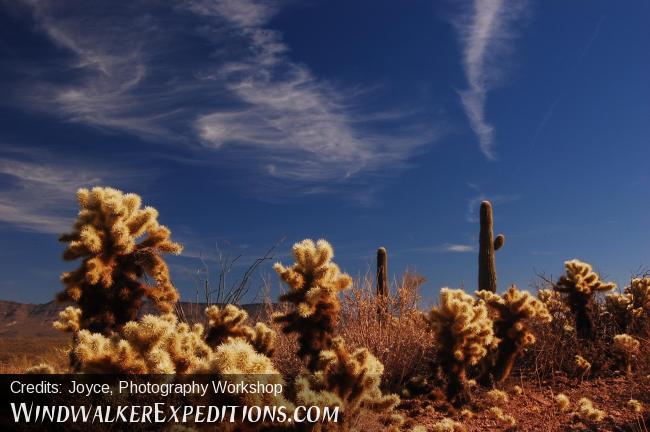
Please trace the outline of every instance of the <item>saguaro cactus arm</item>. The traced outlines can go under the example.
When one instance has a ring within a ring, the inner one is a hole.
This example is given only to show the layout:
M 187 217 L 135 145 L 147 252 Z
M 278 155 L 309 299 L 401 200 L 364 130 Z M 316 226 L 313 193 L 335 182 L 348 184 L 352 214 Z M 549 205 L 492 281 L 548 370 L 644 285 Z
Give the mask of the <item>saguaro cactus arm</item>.
M 499 234 L 495 239 L 493 233 L 493 215 L 492 206 L 489 201 L 482 201 L 480 209 L 480 225 L 479 248 L 479 266 L 478 287 L 480 291 L 485 291 L 496 292 L 497 288 L 495 251 L 500 249 L 505 243 L 505 235 Z

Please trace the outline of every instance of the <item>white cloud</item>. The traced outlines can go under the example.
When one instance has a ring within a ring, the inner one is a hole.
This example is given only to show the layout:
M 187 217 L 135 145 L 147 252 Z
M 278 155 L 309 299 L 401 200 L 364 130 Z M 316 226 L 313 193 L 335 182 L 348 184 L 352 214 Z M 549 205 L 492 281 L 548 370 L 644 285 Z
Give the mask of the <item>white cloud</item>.
M 452 243 L 444 243 L 440 244 L 431 246 L 424 246 L 406 249 L 404 250 L 398 251 L 398 253 L 473 253 L 477 251 L 477 247 L 473 245 L 466 244 Z
M 46 153 L 33 150 L 32 153 L 38 153 L 38 158 L 27 158 L 20 152 L 13 152 L 0 156 L 0 178 L 4 178 L 0 190 L 0 222 L 21 229 L 34 232 L 59 234 L 70 229 L 76 214 L 76 190 L 81 187 L 99 185 L 108 182 L 113 185 L 119 178 L 122 183 L 131 176 L 123 170 L 103 170 L 92 164 L 58 160 Z
M 503 66 L 506 56 L 512 49 L 512 42 L 517 33 L 515 28 L 525 9 L 527 1 L 520 0 L 473 0 L 469 11 L 455 21 L 463 49 L 463 64 L 467 80 L 468 88 L 460 92 L 461 101 L 470 122 L 472 128 L 479 139 L 480 149 L 488 159 L 495 159 L 494 144 L 494 126 L 487 121 L 485 111 L 487 93 L 497 84 L 503 73 Z
M 26 83 L 29 89 L 26 105 L 61 115 L 66 120 L 133 134 L 150 141 L 177 144 L 201 160 L 220 160 L 219 155 L 229 152 L 228 161 L 254 167 L 266 177 L 314 184 L 340 180 L 390 167 L 394 171 L 406 167 L 409 160 L 440 135 L 439 129 L 430 126 L 431 120 L 417 119 L 417 113 L 393 107 L 385 111 L 366 109 L 358 94 L 315 76 L 307 66 L 291 60 L 288 47 L 280 33 L 265 27 L 280 8 L 276 1 L 228 0 L 190 0 L 159 4 L 135 1 L 121 8 L 101 8 L 80 3 L 75 8 L 55 1 L 39 0 L 29 2 L 40 29 L 58 46 L 71 55 L 59 68 L 70 78 L 64 82 L 43 79 Z M 179 59 L 179 55 L 192 49 L 197 52 Z

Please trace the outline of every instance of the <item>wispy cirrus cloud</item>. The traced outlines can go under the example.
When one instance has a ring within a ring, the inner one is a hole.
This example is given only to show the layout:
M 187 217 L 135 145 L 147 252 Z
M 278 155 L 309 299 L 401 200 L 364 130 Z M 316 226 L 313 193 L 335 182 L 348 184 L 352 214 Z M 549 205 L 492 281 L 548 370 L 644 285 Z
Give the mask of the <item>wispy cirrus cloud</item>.
M 74 220 L 76 190 L 81 187 L 101 185 L 107 182 L 113 184 L 124 183 L 126 179 L 133 178 L 132 173 L 114 168 L 104 169 L 92 163 L 57 159 L 46 151 L 33 148 L 28 152 L 6 146 L 0 154 L 0 224 L 6 224 L 21 230 L 51 234 L 59 234 L 70 229 Z
M 42 74 L 32 74 L 22 84 L 30 89 L 17 96 L 31 107 L 38 106 L 49 113 L 56 113 L 67 121 L 78 122 L 109 130 L 130 133 L 150 141 L 178 144 L 199 160 L 235 160 L 254 167 L 268 178 L 315 184 L 376 172 L 388 165 L 394 170 L 406 168 L 410 159 L 439 137 L 441 130 L 412 110 L 390 107 L 383 110 L 368 109 L 362 93 L 316 77 L 308 66 L 290 59 L 290 49 L 279 32 L 267 26 L 281 7 L 281 2 L 248 0 L 191 0 L 154 4 L 138 1 L 119 7 L 109 4 L 63 3 L 50 0 L 35 0 L 27 2 L 39 29 L 64 53 L 51 60 L 60 79 L 42 78 Z
M 495 128 L 486 118 L 486 102 L 488 92 L 496 86 L 504 74 L 503 66 L 508 54 L 512 51 L 512 43 L 517 34 L 516 28 L 527 6 L 527 1 L 489 0 L 472 0 L 464 14 L 454 20 L 463 50 L 463 65 L 468 85 L 467 89 L 460 91 L 461 102 L 474 132 L 478 138 L 481 151 L 489 159 L 495 159 L 494 142 Z
M 479 215 L 480 203 L 485 200 L 489 200 L 493 204 L 498 204 L 516 201 L 522 197 L 520 194 L 485 194 L 478 185 L 469 182 L 468 186 L 476 193 L 466 200 L 467 204 L 465 216 L 466 222 L 473 223 L 479 222 Z

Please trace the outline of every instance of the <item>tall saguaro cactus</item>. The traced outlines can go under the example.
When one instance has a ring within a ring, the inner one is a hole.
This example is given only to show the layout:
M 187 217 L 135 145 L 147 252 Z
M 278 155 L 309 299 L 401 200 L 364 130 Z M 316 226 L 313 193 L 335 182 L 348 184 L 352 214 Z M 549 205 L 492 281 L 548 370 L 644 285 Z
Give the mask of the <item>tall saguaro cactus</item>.
M 377 259 L 376 292 L 377 296 L 388 296 L 388 288 L 387 265 L 387 253 L 386 248 L 380 247 L 377 251 Z
M 495 257 L 495 252 L 501 248 L 505 242 L 505 237 L 502 233 L 493 238 L 493 217 L 492 206 L 489 201 L 482 201 L 480 209 L 480 226 L 479 249 L 479 266 L 478 287 L 480 291 L 489 291 L 495 293 L 497 290 L 497 283 Z

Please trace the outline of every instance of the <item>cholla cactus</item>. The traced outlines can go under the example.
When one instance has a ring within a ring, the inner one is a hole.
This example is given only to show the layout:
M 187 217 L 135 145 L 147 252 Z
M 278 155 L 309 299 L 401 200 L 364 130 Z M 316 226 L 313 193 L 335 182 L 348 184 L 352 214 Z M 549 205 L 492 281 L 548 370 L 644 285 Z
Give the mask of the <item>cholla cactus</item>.
M 567 412 L 570 408 L 570 399 L 565 394 L 561 393 L 559 393 L 554 398 L 556 406 L 559 410 L 563 412 Z
M 174 315 L 169 314 L 161 316 L 146 315 L 139 321 L 127 322 L 120 331 L 108 337 L 100 333 L 92 333 L 87 330 L 81 330 L 76 335 L 76 341 L 71 354 L 73 366 L 77 372 L 92 373 L 114 373 L 135 374 L 152 373 L 165 374 L 186 373 L 209 359 L 210 349 L 203 339 L 203 326 L 197 324 L 192 327 L 185 323 L 179 323 Z
M 262 384 L 274 384 L 285 385 L 284 380 L 273 364 L 270 358 L 256 351 L 251 344 L 242 338 L 233 338 L 221 344 L 208 354 L 207 358 L 201 356 L 190 372 L 200 374 L 221 375 L 226 376 L 230 380 L 236 380 L 245 384 L 257 385 Z M 285 406 L 290 413 L 294 409 L 293 404 L 287 401 L 282 394 L 264 393 L 266 392 L 252 393 L 243 392 L 235 394 L 219 395 L 219 403 L 237 403 L 249 406 Z M 257 424 L 253 430 L 258 430 L 261 425 Z
M 588 375 L 591 371 L 592 365 L 588 360 L 583 357 L 579 355 L 575 355 L 574 360 L 575 367 L 580 379 L 584 379 L 584 377 Z
M 50 365 L 45 363 L 44 363 L 39 364 L 28 368 L 24 371 L 24 374 L 39 374 L 37 375 L 46 374 L 55 374 L 56 370 Z
M 351 353 L 347 349 L 342 338 L 337 337 L 332 340 L 332 348 L 320 352 L 317 368 L 317 373 L 300 377 L 296 382 L 296 402 L 303 405 L 338 406 L 343 417 L 343 424 L 347 424 L 358 416 L 361 410 L 365 408 L 381 413 L 389 413 L 399 402 L 399 398 L 395 395 L 383 395 L 380 389 L 381 377 L 383 373 L 383 365 L 365 348 L 358 349 Z M 332 429 L 337 429 L 338 425 L 332 424 Z
M 643 406 L 640 401 L 639 401 L 635 399 L 630 399 L 626 404 L 629 409 L 636 413 L 641 413 L 643 410 Z
M 612 294 L 607 296 L 606 301 L 606 306 L 607 310 L 613 317 L 619 327 L 623 332 L 635 327 L 634 325 L 645 317 L 650 317 L 650 277 L 643 278 L 633 278 L 629 286 L 625 287 L 623 294 Z
M 563 300 L 561 293 L 552 289 L 539 289 L 537 295 L 538 299 L 545 305 L 552 317 L 564 315 L 570 313 L 570 309 Z
M 581 398 L 578 403 L 578 409 L 576 414 L 581 420 L 586 421 L 593 423 L 597 423 L 602 421 L 605 418 L 606 414 L 605 412 L 594 407 L 592 401 L 586 398 Z
M 180 253 L 182 246 L 170 240 L 170 230 L 158 223 L 156 210 L 151 207 L 141 208 L 141 198 L 134 194 L 126 194 L 111 188 L 96 187 L 91 190 L 79 189 L 77 196 L 81 208 L 73 232 L 61 236 L 60 240 L 69 244 L 63 254 L 65 260 L 83 259 L 78 270 L 63 273 L 61 279 L 66 289 L 57 296 L 60 301 L 75 301 L 82 311 L 80 327 L 106 334 L 136 317 L 144 296 L 152 300 L 161 312 L 169 313 L 179 297 L 171 282 L 167 266 L 161 257 L 161 253 Z M 156 283 L 150 285 L 142 280 L 146 274 Z M 145 238 L 138 243 L 139 238 L 146 234 Z
M 445 418 L 433 424 L 432 428 L 432 432 L 465 432 L 466 430 L 465 426 L 461 423 L 457 422 L 450 418 Z
M 331 261 L 333 257 L 333 249 L 327 241 L 321 239 L 315 243 L 311 240 L 304 240 L 292 246 L 296 263 L 289 268 L 277 263 L 274 267 L 279 276 L 286 282 L 291 290 L 281 296 L 279 300 L 295 304 L 295 309 L 285 313 L 276 314 L 274 321 L 284 324 L 283 332 L 288 333 L 298 333 L 299 350 L 298 354 L 307 364 L 310 371 L 317 370 L 320 352 L 331 348 L 333 335 L 338 322 L 338 315 L 340 311 L 339 291 L 346 289 L 351 285 L 352 281 L 349 275 L 341 273 L 337 265 Z
M 493 389 L 485 393 L 485 401 L 492 406 L 503 406 L 509 402 L 509 397 L 503 390 Z
M 479 291 L 475 294 L 484 301 L 488 307 L 495 311 L 494 328 L 495 336 L 499 340 L 496 352 L 490 358 L 492 364 L 489 372 L 494 376 L 497 382 L 502 382 L 508 377 L 517 358 L 522 354 L 524 349 L 535 342 L 535 338 L 529 327 L 534 322 L 549 323 L 552 319 L 544 303 L 536 299 L 528 291 L 520 291 L 513 285 L 501 296 L 488 291 Z
M 628 375 L 631 374 L 632 363 L 639 353 L 640 349 L 640 342 L 633 337 L 627 334 L 614 335 L 612 348 L 615 354 L 618 358 L 619 364 L 624 367 Z
M 366 349 L 358 349 L 350 354 L 342 338 L 334 336 L 339 317 L 340 307 L 338 293 L 351 285 L 351 278 L 346 274 L 342 274 L 337 265 L 332 262 L 333 250 L 328 241 L 320 240 L 315 243 L 310 240 L 304 240 L 292 246 L 296 263 L 289 268 L 276 263 L 275 269 L 282 279 L 289 285 L 290 291 L 280 297 L 281 301 L 292 303 L 295 307 L 289 312 L 277 314 L 274 318 L 275 322 L 284 323 L 284 333 L 298 333 L 299 350 L 298 354 L 306 363 L 310 375 L 299 377 L 295 382 L 297 402 L 307 405 L 338 406 L 345 417 L 342 422 L 322 425 L 325 430 L 345 430 L 361 410 L 368 409 L 390 416 L 392 410 L 399 401 L 397 395 L 383 395 L 379 387 L 384 366 Z
M 490 414 L 499 422 L 503 424 L 506 428 L 513 428 L 516 424 L 516 420 L 511 415 L 505 414 L 501 408 L 494 406 L 489 409 Z
M 590 265 L 575 259 L 565 262 L 565 266 L 566 274 L 560 277 L 554 287 L 555 290 L 564 294 L 566 300 L 575 318 L 577 335 L 583 339 L 592 339 L 596 336 L 594 334 L 592 317 L 594 313 L 594 298 L 596 293 L 600 291 L 608 291 L 614 289 L 616 285 L 613 283 L 606 283 L 600 280 L 599 275 L 593 271 Z
M 275 332 L 262 323 L 257 322 L 254 328 L 244 324 L 248 318 L 247 312 L 230 304 L 222 308 L 215 306 L 206 307 L 205 313 L 208 321 L 206 341 L 210 346 L 215 347 L 224 342 L 237 338 L 241 338 L 247 341 L 259 352 L 268 356 L 272 356 L 275 346 L 275 342 L 276 336 Z
M 53 323 L 53 327 L 57 330 L 65 332 L 70 332 L 74 333 L 78 332 L 81 328 L 81 321 L 82 313 L 81 309 L 71 306 L 67 306 L 64 310 L 59 312 L 59 320 Z
M 488 310 L 483 300 L 476 301 L 462 290 L 455 290 L 443 288 L 440 295 L 440 305 L 432 309 L 426 319 L 436 335 L 439 347 L 438 354 L 442 369 L 447 378 L 447 396 L 452 403 L 459 404 L 466 402 L 469 398 L 467 390 L 467 367 L 477 364 L 488 352 L 488 348 L 494 346 L 496 342 L 494 336 L 492 322 L 488 317 Z

